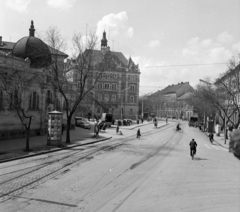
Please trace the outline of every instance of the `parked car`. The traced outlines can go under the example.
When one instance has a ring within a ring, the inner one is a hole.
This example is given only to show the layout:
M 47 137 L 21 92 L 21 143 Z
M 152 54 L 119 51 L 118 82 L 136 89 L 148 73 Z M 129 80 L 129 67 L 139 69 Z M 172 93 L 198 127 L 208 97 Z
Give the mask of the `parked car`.
M 236 157 L 240 157 L 240 129 L 235 129 L 237 130 L 233 131 L 234 132 L 230 134 L 229 150 L 229 152 L 232 152 Z
M 83 119 L 83 120 L 78 121 L 78 126 L 85 129 L 91 129 L 91 127 L 90 123 L 86 120 Z

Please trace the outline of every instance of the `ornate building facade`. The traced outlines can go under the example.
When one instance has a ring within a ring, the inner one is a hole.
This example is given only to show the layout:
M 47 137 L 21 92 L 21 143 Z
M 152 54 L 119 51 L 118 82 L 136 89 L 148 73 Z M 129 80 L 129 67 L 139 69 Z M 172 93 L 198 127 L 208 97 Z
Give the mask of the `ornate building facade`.
M 31 135 L 38 135 L 46 133 L 46 127 L 48 115 L 48 112 L 56 109 L 60 110 L 62 106 L 62 97 L 56 90 L 48 73 L 49 73 L 48 66 L 51 64 L 52 54 L 56 54 L 56 51 L 47 45 L 41 40 L 35 36 L 35 29 L 32 21 L 29 31 L 29 36 L 24 37 L 15 43 L 11 42 L 7 42 L 0 39 L 0 139 L 2 139 L 25 136 L 25 130 L 22 124 L 26 121 L 20 119 L 17 112 L 16 107 L 24 112 L 26 116 L 32 116 L 31 123 Z M 62 62 L 64 58 L 68 57 L 68 55 L 58 51 L 59 57 Z M 17 102 L 20 104 L 16 106 Z
M 98 80 L 97 84 L 92 91 L 93 100 L 86 99 L 80 104 L 86 108 L 90 108 L 93 113 L 100 117 L 102 113 L 112 113 L 115 120 L 116 119 L 124 119 L 122 118 L 136 119 L 138 112 L 139 91 L 140 75 L 140 71 L 138 65 L 136 65 L 131 58 L 127 59 L 121 52 L 117 52 L 111 51 L 109 46 L 107 46 L 106 32 L 103 32 L 103 37 L 101 41 L 101 50 L 93 50 L 94 58 L 100 58 L 104 55 L 108 55 L 110 62 L 109 67 L 103 72 Z M 87 116 L 86 111 L 79 109 L 77 116 Z M 75 75 L 73 80 L 78 86 L 79 82 L 79 76 Z M 92 71 L 94 75 L 99 75 L 100 70 L 96 68 Z M 89 80 L 87 84 L 92 85 L 93 81 Z

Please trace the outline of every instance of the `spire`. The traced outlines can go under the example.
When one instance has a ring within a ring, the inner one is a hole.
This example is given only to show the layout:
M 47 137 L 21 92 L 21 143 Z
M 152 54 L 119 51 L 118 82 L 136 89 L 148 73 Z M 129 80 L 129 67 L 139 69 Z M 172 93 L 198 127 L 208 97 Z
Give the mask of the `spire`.
M 102 47 L 106 48 L 107 46 L 107 44 L 106 33 L 104 29 L 103 36 L 103 37 L 101 41 L 101 49 Z
M 33 21 L 31 21 L 31 25 L 29 31 L 29 36 L 33 36 L 34 37 L 35 32 L 34 25 Z

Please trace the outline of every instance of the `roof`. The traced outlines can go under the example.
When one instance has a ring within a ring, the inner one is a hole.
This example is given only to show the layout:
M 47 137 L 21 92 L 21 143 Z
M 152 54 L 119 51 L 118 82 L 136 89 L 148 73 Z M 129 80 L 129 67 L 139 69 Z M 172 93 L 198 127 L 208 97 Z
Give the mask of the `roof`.
M 127 68 L 128 64 L 128 60 L 126 58 L 121 52 L 117 52 L 107 51 L 108 52 L 111 54 L 116 61 L 116 62 L 121 63 L 121 66 Z M 102 50 L 93 50 L 93 56 L 97 61 L 97 58 L 101 58 L 103 54 Z
M 0 50 L 4 51 L 5 50 L 9 50 L 10 51 L 14 48 L 12 47 L 16 44 L 14 42 L 2 41 L 2 45 L 0 45 Z
M 158 94 L 163 95 L 176 93 L 178 90 L 184 86 L 189 85 L 189 82 L 184 82 L 186 83 L 179 83 L 175 85 L 174 84 L 172 85 L 167 86 L 167 87 L 160 91 L 156 92 L 156 94 Z
M 12 51 L 12 55 L 19 57 L 24 59 L 29 58 L 31 62 L 31 67 L 36 68 L 43 67 L 49 65 L 51 62 L 51 54 L 49 49 L 47 45 L 40 39 L 36 37 L 32 36 L 26 36 L 28 37 L 24 37 L 17 42 L 14 46 Z
M 176 99 L 179 100 L 185 100 L 192 96 L 193 94 L 189 92 L 185 93 Z

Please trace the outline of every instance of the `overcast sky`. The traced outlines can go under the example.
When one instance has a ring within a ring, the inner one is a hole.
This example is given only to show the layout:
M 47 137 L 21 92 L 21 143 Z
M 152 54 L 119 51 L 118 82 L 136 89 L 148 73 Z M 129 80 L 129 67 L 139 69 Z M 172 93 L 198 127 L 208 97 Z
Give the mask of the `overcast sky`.
M 122 52 L 128 59 L 130 55 L 135 63 L 139 64 L 141 72 L 140 83 L 140 94 L 157 91 L 171 84 L 175 84 L 179 82 L 190 82 L 190 85 L 194 86 L 202 79 L 210 77 L 212 81 L 227 69 L 227 63 L 230 58 L 240 52 L 240 0 L 38 0 L 0 0 L 0 36 L 2 36 L 4 41 L 9 41 L 16 42 L 21 38 L 28 35 L 31 20 L 33 19 L 36 31 L 41 32 L 46 30 L 51 26 L 56 26 L 61 32 L 62 36 L 68 39 L 69 43 L 74 32 L 80 32 L 84 35 L 90 31 L 96 31 L 101 40 L 103 30 L 106 30 L 108 40 L 108 44 L 112 50 Z M 191 66 L 191 64 L 204 64 L 198 65 Z M 71 53 L 69 48 L 67 53 Z

